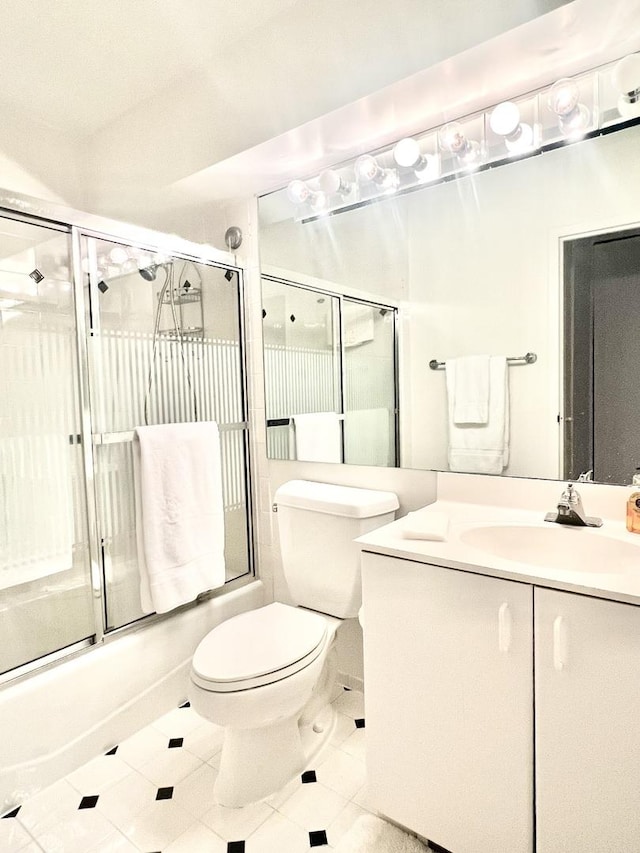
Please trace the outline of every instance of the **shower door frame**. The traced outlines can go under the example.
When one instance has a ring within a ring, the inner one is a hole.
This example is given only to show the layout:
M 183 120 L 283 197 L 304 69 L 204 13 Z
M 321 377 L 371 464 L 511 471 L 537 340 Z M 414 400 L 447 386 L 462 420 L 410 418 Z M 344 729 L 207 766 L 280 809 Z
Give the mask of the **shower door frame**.
M 346 383 L 344 313 L 343 307 L 345 300 L 349 302 L 391 311 L 393 319 L 393 357 L 394 393 L 393 397 L 394 451 L 394 459 L 389 468 L 400 466 L 400 411 L 398 374 L 399 362 L 398 305 L 378 301 L 354 293 L 331 290 L 327 288 L 286 278 L 267 272 L 260 272 L 260 281 L 264 280 L 308 291 L 333 298 L 337 300 L 339 320 L 337 331 L 337 348 L 339 360 L 338 376 L 339 380 L 339 396 L 341 411 L 336 413 L 344 417 L 346 397 Z M 345 443 L 344 420 L 341 420 L 341 446 L 342 464 L 350 464 L 344 462 L 345 452 Z M 267 417 L 265 430 L 271 426 Z M 263 350 L 263 366 L 266 366 Z M 265 371 L 265 394 L 266 392 L 266 369 Z
M 246 329 L 246 297 L 243 270 L 229 253 L 196 244 L 179 237 L 97 216 L 0 189 L 0 216 L 37 226 L 51 228 L 69 236 L 72 286 L 74 301 L 75 335 L 80 428 L 83 464 L 83 495 L 85 500 L 89 558 L 89 576 L 94 620 L 94 635 L 47 654 L 0 674 L 0 686 L 21 681 L 36 671 L 43 671 L 78 655 L 161 621 L 210 599 L 247 585 L 255 580 L 254 508 L 251 471 L 251 449 L 249 421 L 248 366 L 245 341 Z M 87 302 L 82 264 L 82 238 L 112 241 L 145 251 L 165 253 L 175 258 L 231 271 L 237 275 L 238 307 L 238 343 L 241 380 L 240 394 L 243 420 L 231 426 L 243 433 L 244 469 L 244 487 L 246 500 L 247 572 L 226 582 L 223 586 L 200 595 L 192 602 L 167 613 L 146 615 L 119 627 L 107 629 L 106 588 L 100 541 L 97 503 L 96 466 L 94 448 L 98 434 L 92 431 L 90 363 L 88 347 Z

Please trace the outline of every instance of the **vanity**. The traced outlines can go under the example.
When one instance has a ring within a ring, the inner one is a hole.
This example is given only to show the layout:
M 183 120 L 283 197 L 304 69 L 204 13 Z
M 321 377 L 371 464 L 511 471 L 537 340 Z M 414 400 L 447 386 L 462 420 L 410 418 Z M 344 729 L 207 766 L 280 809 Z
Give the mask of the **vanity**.
M 457 502 L 448 497 L 429 508 L 449 515 L 450 527 L 446 542 L 403 538 L 404 518 L 358 539 L 362 555 L 368 787 L 370 806 L 451 853 L 582 853 L 629 853 L 640 850 L 640 537 L 626 532 L 621 512 L 598 529 L 544 523 L 544 514 L 554 506 L 539 502 L 539 509 Z

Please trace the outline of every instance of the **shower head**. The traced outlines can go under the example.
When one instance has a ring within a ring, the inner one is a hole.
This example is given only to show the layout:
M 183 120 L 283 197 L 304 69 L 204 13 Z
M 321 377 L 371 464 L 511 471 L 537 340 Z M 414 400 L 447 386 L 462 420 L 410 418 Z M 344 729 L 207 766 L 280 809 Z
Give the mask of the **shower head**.
M 144 268 L 140 268 L 138 271 L 142 278 L 147 281 L 152 281 L 156 280 L 158 264 L 153 264 L 149 266 Z
M 147 281 L 156 281 L 157 273 L 160 268 L 165 268 L 165 273 L 168 267 L 172 266 L 173 262 L 172 260 L 159 263 L 153 263 L 146 267 L 139 268 L 138 271 L 142 278 Z

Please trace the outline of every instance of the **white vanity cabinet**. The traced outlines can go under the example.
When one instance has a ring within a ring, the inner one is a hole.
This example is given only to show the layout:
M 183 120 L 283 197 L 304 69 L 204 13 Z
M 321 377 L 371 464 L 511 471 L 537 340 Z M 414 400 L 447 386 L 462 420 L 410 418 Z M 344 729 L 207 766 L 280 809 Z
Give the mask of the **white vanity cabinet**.
M 367 765 L 370 801 L 381 812 L 454 853 L 477 853 L 481 850 L 515 853 L 530 853 L 533 849 L 533 649 L 533 590 L 532 586 L 365 552 L 362 556 L 365 638 Z
M 640 850 L 640 607 L 564 592 L 535 588 L 535 742 L 537 853 L 576 853 L 583 850 L 604 853 L 629 853 Z
M 453 853 L 477 853 L 482 850 L 516 853 L 638 853 L 640 849 L 640 606 L 608 600 L 375 553 L 362 552 L 364 616 L 367 754 L 370 804 L 381 812 Z

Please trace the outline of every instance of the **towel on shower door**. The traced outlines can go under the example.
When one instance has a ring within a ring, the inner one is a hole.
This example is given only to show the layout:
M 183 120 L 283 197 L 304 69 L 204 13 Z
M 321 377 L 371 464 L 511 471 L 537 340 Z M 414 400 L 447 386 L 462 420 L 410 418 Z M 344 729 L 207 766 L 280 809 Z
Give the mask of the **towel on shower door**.
M 199 593 L 224 585 L 225 579 L 224 538 L 224 515 L 219 433 L 215 421 L 138 427 L 135 431 L 133 446 L 137 544 L 141 587 L 141 603 L 144 612 L 165 612 L 194 600 Z
M 327 462 L 342 462 L 342 445 L 341 422 L 338 414 L 334 412 L 318 412 L 305 414 L 297 414 L 293 416 L 295 433 L 296 459 L 300 461 Z
M 507 361 L 504 356 L 494 356 L 489 358 L 489 402 L 488 419 L 486 424 L 457 424 L 454 419 L 454 401 L 448 393 L 448 417 L 449 437 L 448 458 L 450 471 L 473 473 L 500 474 L 507 465 L 509 457 L 509 403 Z
M 490 379 L 490 357 L 486 355 L 476 355 L 452 359 L 447 359 L 445 364 L 447 392 L 452 399 L 453 407 L 452 417 L 455 424 L 487 424 L 489 416 Z

